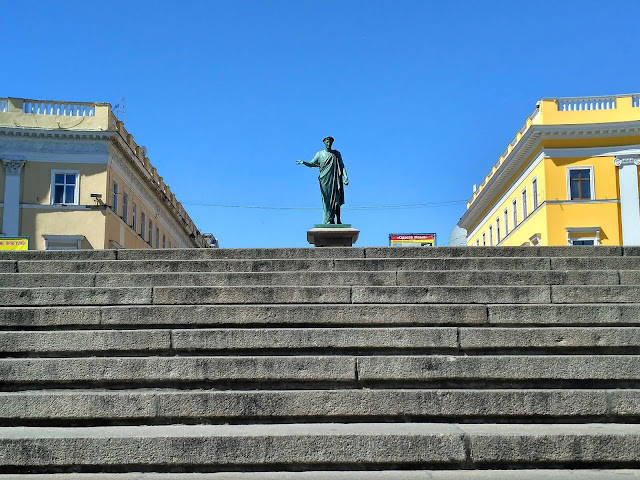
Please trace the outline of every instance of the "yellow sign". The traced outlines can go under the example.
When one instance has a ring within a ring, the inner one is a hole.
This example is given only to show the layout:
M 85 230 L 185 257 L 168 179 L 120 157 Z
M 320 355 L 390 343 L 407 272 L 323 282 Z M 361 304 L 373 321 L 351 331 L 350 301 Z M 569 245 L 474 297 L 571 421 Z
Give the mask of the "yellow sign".
M 29 237 L 0 237 L 0 250 L 29 250 Z

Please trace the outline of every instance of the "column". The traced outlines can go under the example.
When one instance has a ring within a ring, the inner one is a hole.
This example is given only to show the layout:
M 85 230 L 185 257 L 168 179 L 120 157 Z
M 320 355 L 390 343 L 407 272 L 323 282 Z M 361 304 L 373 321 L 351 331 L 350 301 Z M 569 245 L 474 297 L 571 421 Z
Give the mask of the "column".
M 5 174 L 4 205 L 2 228 L 2 232 L 7 236 L 19 236 L 19 231 L 20 196 L 21 174 L 25 161 L 21 161 L 1 160 L 4 166 Z
M 618 167 L 618 171 L 620 190 L 622 241 L 622 245 L 640 245 L 640 198 L 638 186 L 638 171 L 637 166 L 640 165 L 640 158 L 637 156 L 627 156 L 623 157 L 616 157 L 613 164 Z

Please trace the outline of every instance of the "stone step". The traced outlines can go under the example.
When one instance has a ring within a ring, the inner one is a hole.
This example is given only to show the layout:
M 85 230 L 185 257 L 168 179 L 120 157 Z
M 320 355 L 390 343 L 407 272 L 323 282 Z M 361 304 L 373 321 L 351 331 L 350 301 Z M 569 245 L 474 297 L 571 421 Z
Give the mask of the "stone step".
M 626 381 L 636 385 L 640 379 L 640 355 L 549 355 L 491 355 L 471 356 L 449 355 L 382 355 L 360 356 L 341 355 L 255 356 L 182 356 L 31 358 L 1 358 L 0 365 L 5 390 L 12 385 L 86 385 L 90 383 L 154 386 L 201 384 L 217 382 L 249 383 L 279 385 L 289 382 L 308 382 L 362 384 L 366 385 L 399 384 L 440 384 L 448 382 L 455 385 L 472 381 L 476 384 L 498 386 L 507 382 L 518 382 L 529 386 L 576 381 L 589 381 L 610 384 L 617 381 Z
M 537 304 L 560 303 L 640 303 L 640 285 L 557 285 L 547 286 L 535 285 L 531 286 L 281 286 L 187 287 L 174 286 L 154 287 L 53 287 L 31 288 L 0 288 L 0 295 L 5 306 L 108 305 L 134 305 L 139 304 L 175 305 L 240 304 L 264 304 L 268 303 L 287 304 L 336 304 L 345 303 L 362 304 L 383 303 L 404 304 L 427 303 L 464 303 L 497 304 L 532 303 Z
M 58 327 L 94 327 L 98 325 L 122 328 L 160 326 L 196 327 L 225 326 L 327 326 L 406 326 L 479 325 L 487 324 L 498 326 L 629 326 L 640 325 L 640 303 L 594 304 L 393 304 L 311 304 L 271 305 L 267 304 L 245 305 L 175 305 L 81 306 L 32 306 L 0 307 L 0 328 L 24 329 Z
M 550 258 L 545 257 L 470 257 L 466 258 L 391 258 L 369 259 L 335 258 L 281 259 L 225 259 L 203 260 L 67 260 L 26 260 L 17 262 L 17 272 L 22 273 L 141 273 L 202 272 L 263 272 L 304 271 L 343 271 L 452 270 L 550 270 L 551 266 Z M 600 270 L 624 269 L 625 262 L 612 263 L 610 267 L 605 261 L 628 260 L 640 260 L 640 257 L 625 257 L 599 258 Z M 592 270 L 597 269 L 585 261 L 582 267 L 571 267 L 566 265 L 558 270 Z M 3 273 L 14 272 L 7 265 Z M 553 260 L 580 260 L 573 258 L 558 259 Z
M 107 474 L 93 473 L 45 474 L 22 474 L 0 475 L 0 480 L 512 480 L 516 478 L 520 480 L 632 480 L 640 478 L 640 469 L 590 469 L 583 468 L 574 470 L 540 469 L 496 470 L 421 470 L 345 471 L 267 472 L 227 472 L 205 473 L 111 473 Z
M 628 466 L 636 464 L 640 454 L 640 424 L 572 424 L 552 425 L 506 424 L 361 423 L 357 424 L 199 425 L 127 426 L 95 427 L 0 427 L 0 459 L 5 473 L 35 473 L 50 470 L 73 472 L 100 469 L 110 471 L 169 470 L 180 468 L 218 470 L 241 469 L 248 470 L 283 469 L 283 467 L 337 469 L 343 466 L 361 469 L 365 466 L 381 469 L 390 466 L 465 468 L 553 467 L 604 463 L 610 466 Z
M 336 285 L 404 286 L 442 285 L 459 286 L 484 285 L 613 285 L 617 284 L 640 285 L 640 273 L 635 271 L 597 270 L 546 271 L 534 270 L 503 271 L 497 270 L 467 271 L 446 270 L 433 271 L 400 271 L 361 272 L 351 271 L 259 272 L 220 272 L 214 273 L 192 272 L 156 273 L 0 273 L 0 287 L 24 288 L 45 287 L 80 287 L 175 286 L 227 286 L 270 285 L 293 286 Z
M 178 260 L 201 259 L 275 259 L 324 258 L 426 258 L 495 257 L 605 257 L 638 256 L 640 251 L 637 247 L 565 247 L 447 247 L 425 248 L 354 247 L 350 248 L 312 248 L 204 249 L 144 249 L 53 251 L 0 251 L 0 260 L 43 260 L 52 259 L 75 260 L 97 260 L 106 259 L 117 260 L 168 259 Z
M 145 389 L 123 390 L 95 390 L 69 389 L 8 392 L 0 392 L 0 424 L 11 425 L 42 423 L 48 426 L 55 424 L 68 426 L 70 421 L 82 425 L 94 422 L 135 422 L 148 424 L 174 422 L 181 423 L 215 423 L 268 421 L 275 424 L 290 421 L 318 423 L 323 422 L 360 422 L 369 419 L 392 421 L 430 420 L 449 421 L 486 421 L 566 422 L 581 423 L 586 419 L 605 418 L 609 421 L 631 421 L 640 417 L 640 390 L 634 389 L 355 389 L 321 390 L 248 390 L 242 391 Z
M 114 330 L 0 331 L 0 356 L 28 355 L 32 358 L 43 354 L 52 355 L 80 356 L 131 352 L 139 355 L 146 352 L 173 354 L 180 352 L 245 352 L 249 353 L 298 351 L 319 354 L 332 354 L 338 351 L 356 352 L 379 351 L 396 352 L 409 350 L 419 352 L 470 352 L 513 351 L 520 352 L 544 350 L 560 353 L 588 350 L 600 354 L 607 352 L 640 349 L 640 327 L 540 327 L 502 328 L 480 327 L 373 327 L 311 328 L 299 327 L 295 328 L 239 328 Z

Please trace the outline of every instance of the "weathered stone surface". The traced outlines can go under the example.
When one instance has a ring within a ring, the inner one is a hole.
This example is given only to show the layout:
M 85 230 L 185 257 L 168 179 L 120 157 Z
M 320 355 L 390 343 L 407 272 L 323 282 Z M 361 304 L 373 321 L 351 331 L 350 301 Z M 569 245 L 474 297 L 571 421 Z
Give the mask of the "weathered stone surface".
M 590 257 L 575 258 L 567 257 L 551 257 L 551 270 L 616 270 L 636 270 L 640 268 L 640 256 L 608 257 L 596 256 Z
M 0 260 L 0 272 L 3 273 L 12 273 L 17 272 L 17 262 L 12 260 Z
M 469 424 L 460 426 L 470 441 L 471 460 L 479 466 L 483 463 L 500 464 L 534 463 L 538 464 L 568 462 L 636 462 L 640 456 L 640 425 L 616 424 L 569 424 L 523 425 Z
M 59 326 L 91 326 L 99 324 L 101 319 L 101 312 L 99 307 L 38 307 L 25 306 L 21 307 L 0 307 L 0 326 L 5 327 L 41 327 L 46 326 L 50 327 Z
M 477 287 L 465 286 L 442 286 L 420 287 L 407 286 L 403 287 L 377 287 L 353 286 L 352 303 L 483 303 L 542 303 L 549 302 L 550 294 L 550 286 L 481 286 Z
M 20 383 L 67 383 L 93 381 L 112 382 L 157 382 L 252 381 L 300 381 L 305 380 L 328 381 L 340 381 L 351 380 L 355 378 L 353 357 L 343 356 L 297 356 L 291 357 L 277 356 L 217 357 L 97 357 L 75 358 L 36 358 L 0 359 L 0 376 L 5 382 Z
M 259 390 L 241 391 L 141 389 L 132 390 L 96 391 L 71 389 L 15 392 L 0 392 L 0 420 L 15 419 L 43 420 L 50 419 L 75 419 L 92 420 L 138 418 L 163 422 L 169 420 L 175 422 L 212 420 L 222 422 L 233 420 L 247 422 L 268 418 L 276 423 L 298 419 L 313 420 L 334 418 L 341 421 L 360 421 L 364 418 L 394 417 L 403 418 L 517 418 L 530 417 L 547 418 L 570 417 L 590 417 L 607 414 L 607 392 L 603 390 L 503 389 L 482 390 L 450 389 L 356 389 L 321 390 Z M 614 390 L 608 393 L 614 396 L 619 394 L 618 404 L 625 402 L 626 408 L 620 408 L 616 415 L 637 415 L 638 407 L 631 404 L 638 399 L 638 390 L 618 392 Z
M 22 273 L 109 273 L 152 272 L 156 273 L 183 272 L 259 272 L 282 271 L 328 271 L 333 270 L 334 260 L 321 258 L 309 259 L 242 259 L 235 260 L 229 259 L 207 260 L 150 260 L 106 261 L 93 260 L 85 261 L 57 261 L 53 260 L 39 261 L 18 261 L 18 271 Z
M 366 247 L 365 252 L 366 258 L 429 258 L 433 257 L 442 258 L 473 257 L 594 257 L 622 256 L 622 247 L 599 246 L 598 248 L 575 246 L 540 247 L 473 247 L 447 247 L 425 248 L 400 248 L 378 247 Z
M 583 285 L 587 284 L 600 285 L 611 285 L 620 284 L 617 271 L 599 271 L 595 270 L 581 271 L 518 270 L 514 271 L 486 270 L 477 271 L 469 270 L 462 270 L 407 271 L 399 270 L 397 274 L 397 285 L 424 285 L 473 286 L 496 285 L 522 286 L 539 285 Z M 637 283 L 640 284 L 640 276 Z
M 627 416 L 640 416 L 640 390 L 634 389 L 630 389 L 628 390 L 611 390 L 609 393 L 612 413 L 616 415 Z
M 147 304 L 151 303 L 151 288 L 128 287 L 124 288 L 88 288 L 82 287 L 72 288 L 0 288 L 0 297 L 4 306 L 20 306 L 93 305 L 110 305 Z
M 364 389 L 358 390 L 259 391 L 241 392 L 215 392 L 211 391 L 169 392 L 158 394 L 158 415 L 174 419 L 203 418 L 231 419 L 236 418 L 302 418 L 310 416 L 347 418 L 370 417 L 445 417 L 449 418 L 480 417 L 577 417 L 603 415 L 607 413 L 606 393 L 600 390 L 474 390 Z
M 424 349 L 428 348 L 449 349 L 457 349 L 457 329 L 453 327 L 374 328 L 312 328 L 206 329 L 180 329 L 172 330 L 173 348 L 183 350 L 224 350 L 281 349 L 301 349 L 305 350 L 326 349 Z
M 640 303 L 640 285 L 613 285 L 591 286 L 555 285 L 551 287 L 552 303 Z
M 166 324 L 191 326 L 196 325 L 354 325 L 436 325 L 481 324 L 487 321 L 487 309 L 480 305 L 363 305 L 342 304 L 310 305 L 300 304 L 298 305 L 215 305 L 148 306 L 102 307 L 102 318 L 105 325 L 162 325 Z M 0 308 L 0 323 L 3 316 Z
M 0 287 L 26 288 L 45 287 L 95 287 L 95 275 L 90 273 L 86 274 L 66 274 L 14 273 L 0 274 Z M 122 284 L 113 284 L 114 287 L 123 286 Z M 140 284 L 131 286 L 142 286 Z
M 332 286 L 320 287 L 265 286 L 255 286 L 251 287 L 153 287 L 153 304 L 160 304 L 244 304 L 295 303 L 351 303 L 351 290 L 349 286 L 336 287 Z
M 578 304 L 557 304 L 553 305 L 488 305 L 488 320 L 490 324 L 539 325 L 566 325 L 599 324 L 603 325 L 612 324 L 640 324 L 640 305 L 594 304 L 590 305 Z
M 116 260 L 116 250 L 104 249 L 106 250 L 39 250 L 17 251 L 0 251 L 0 260 L 29 260 L 38 261 L 55 259 L 53 260 Z
M 630 270 L 620 270 L 619 272 L 620 284 L 625 285 L 640 285 L 640 271 Z
M 475 328 L 465 327 L 460 329 L 460 344 L 463 349 L 485 350 L 507 348 L 548 348 L 558 349 L 576 347 L 636 347 L 640 348 L 640 328 L 636 327 L 553 327 L 531 328 Z
M 461 432 L 458 427 L 445 424 L 391 424 L 333 424 L 149 426 L 72 428 L 10 427 L 0 428 L 0 463 L 6 467 L 20 465 L 64 466 L 99 465 L 107 466 L 144 465 L 188 465 L 192 466 L 261 465 L 357 464 L 363 462 L 370 464 L 409 463 L 450 464 L 464 461 L 465 455 Z
M 516 478 L 520 480 L 632 480 L 640 477 L 640 470 L 626 469 L 605 470 L 599 469 L 560 470 L 552 469 L 522 470 L 428 470 L 346 471 L 342 470 L 332 471 L 279 472 L 227 472 L 205 473 L 145 473 L 93 474 L 89 473 L 51 474 L 0 475 L 0 480 L 512 480 Z
M 89 352 L 124 351 L 145 351 L 166 350 L 170 349 L 170 330 L 77 330 L 75 331 L 0 331 L 0 352 L 5 353 L 74 352 L 85 354 Z
M 373 356 L 357 358 L 359 376 L 360 380 L 435 380 L 458 379 L 507 380 L 623 380 L 640 379 L 640 356 L 632 355 L 604 355 L 594 356 L 584 355 L 562 356 L 551 355 L 507 356 L 401 356 Z
M 154 393 L 137 390 L 133 391 L 125 391 L 75 390 L 54 390 L 7 392 L 0 392 L 0 419 L 4 420 L 11 419 L 63 419 L 67 420 L 80 419 L 106 419 L 151 418 L 156 416 L 156 397 Z
M 400 258 L 334 259 L 335 270 L 344 271 L 380 271 L 399 270 L 420 271 L 440 270 L 550 270 L 550 258 L 523 258 L 497 257 L 439 258 Z
M 227 472 L 205 473 L 145 473 L 93 474 L 89 473 L 51 474 L 0 475 L 0 480 L 512 480 L 516 478 L 520 480 L 629 480 L 640 478 L 640 470 L 626 469 L 605 470 L 599 469 L 560 470 L 552 469 L 529 470 L 428 470 L 346 471 L 342 470 L 332 471 L 279 472 Z
M 142 249 L 138 250 L 128 249 L 117 250 L 117 260 L 198 260 L 221 259 L 295 259 L 318 258 L 330 259 L 339 258 L 364 258 L 365 248 L 359 248 L 326 247 L 321 252 L 313 248 L 308 247 L 304 248 L 230 248 L 208 249 Z
M 140 273 L 132 274 L 122 273 L 100 274 L 96 275 L 95 284 L 99 286 L 113 287 L 118 286 L 246 286 L 250 285 L 273 286 L 314 286 L 331 285 L 335 286 L 344 285 L 387 285 L 392 286 L 396 284 L 395 272 L 351 272 L 325 271 L 321 272 L 304 271 L 300 272 L 238 272 L 204 273 L 185 272 L 181 273 Z M 0 283 L 3 278 L 0 274 Z

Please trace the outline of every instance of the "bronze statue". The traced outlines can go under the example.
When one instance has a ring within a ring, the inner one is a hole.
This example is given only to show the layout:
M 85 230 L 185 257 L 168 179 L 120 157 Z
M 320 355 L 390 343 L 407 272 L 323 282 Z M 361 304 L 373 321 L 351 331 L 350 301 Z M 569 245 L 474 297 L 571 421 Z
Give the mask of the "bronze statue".
M 340 208 L 344 203 L 344 185 L 348 185 L 348 178 L 340 152 L 331 148 L 334 141 L 332 137 L 328 136 L 322 140 L 325 145 L 325 149 L 318 152 L 310 162 L 299 160 L 295 163 L 304 165 L 308 167 L 315 167 L 320 169 L 319 176 L 319 181 L 324 211 L 323 224 L 334 224 L 334 217 L 337 224 L 341 224 L 340 212 Z

